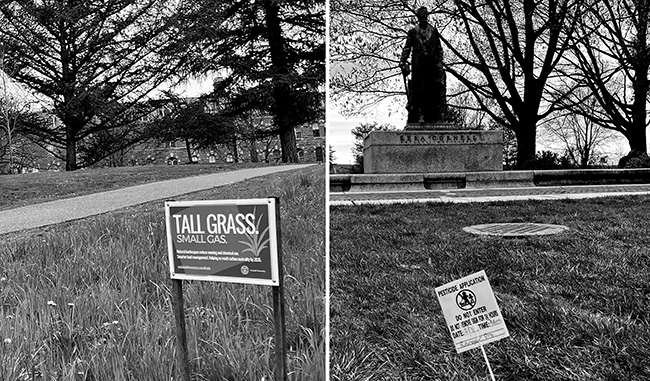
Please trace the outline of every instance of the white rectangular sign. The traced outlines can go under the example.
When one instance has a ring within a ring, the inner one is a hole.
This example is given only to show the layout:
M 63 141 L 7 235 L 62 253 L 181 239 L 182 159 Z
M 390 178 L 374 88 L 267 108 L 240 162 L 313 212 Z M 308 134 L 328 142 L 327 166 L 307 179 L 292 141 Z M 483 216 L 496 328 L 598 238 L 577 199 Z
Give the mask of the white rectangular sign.
M 458 353 L 461 353 L 488 343 L 510 336 L 484 270 L 478 272 L 436 288 L 435 291 L 441 306 L 449 330 Z

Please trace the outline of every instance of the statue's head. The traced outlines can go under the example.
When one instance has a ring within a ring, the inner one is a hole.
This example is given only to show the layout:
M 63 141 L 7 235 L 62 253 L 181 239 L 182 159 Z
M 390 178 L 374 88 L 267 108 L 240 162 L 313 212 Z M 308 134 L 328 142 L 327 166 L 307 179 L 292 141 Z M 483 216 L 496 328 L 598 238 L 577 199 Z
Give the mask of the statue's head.
M 427 7 L 423 6 L 416 11 L 416 16 L 420 24 L 425 24 L 427 21 L 429 13 Z

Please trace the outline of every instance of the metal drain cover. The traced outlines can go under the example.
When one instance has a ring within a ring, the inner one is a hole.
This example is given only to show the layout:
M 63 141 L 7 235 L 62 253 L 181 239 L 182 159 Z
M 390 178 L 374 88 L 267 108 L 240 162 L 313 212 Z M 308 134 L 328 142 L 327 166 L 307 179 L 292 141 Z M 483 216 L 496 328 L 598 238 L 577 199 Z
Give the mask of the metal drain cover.
M 535 223 L 496 223 L 494 224 L 488 224 L 476 225 L 462 228 L 464 231 L 470 233 L 480 235 L 487 235 L 511 237 L 542 235 L 548 235 L 560 233 L 569 230 L 568 227 L 561 225 L 543 224 Z

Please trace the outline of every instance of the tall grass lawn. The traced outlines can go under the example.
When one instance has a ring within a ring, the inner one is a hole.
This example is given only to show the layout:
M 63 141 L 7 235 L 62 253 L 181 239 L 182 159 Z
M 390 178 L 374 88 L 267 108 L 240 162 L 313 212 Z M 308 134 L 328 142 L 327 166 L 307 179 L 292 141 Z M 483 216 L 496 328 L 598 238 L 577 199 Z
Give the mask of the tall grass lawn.
M 176 361 L 177 348 L 170 294 L 171 285 L 166 242 L 163 200 L 81 220 L 0 237 L 0 380 L 178 380 L 179 370 Z M 282 231 L 289 380 L 324 380 L 325 368 L 324 306 L 325 284 L 325 199 L 323 166 L 312 167 L 256 178 L 240 183 L 179 197 L 175 200 L 210 200 L 275 196 L 280 198 Z M 274 380 L 274 327 L 271 288 L 265 286 L 189 281 L 183 283 L 192 380 Z

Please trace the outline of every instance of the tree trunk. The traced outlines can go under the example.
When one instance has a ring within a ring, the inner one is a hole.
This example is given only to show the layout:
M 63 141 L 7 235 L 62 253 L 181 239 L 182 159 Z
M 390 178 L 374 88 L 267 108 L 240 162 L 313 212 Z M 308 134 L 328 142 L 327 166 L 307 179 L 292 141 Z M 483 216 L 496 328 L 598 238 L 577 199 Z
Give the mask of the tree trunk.
M 634 61 L 635 78 L 633 84 L 634 99 L 632 106 L 632 124 L 628 138 L 630 144 L 631 150 L 646 154 L 647 152 L 646 136 L 647 98 L 649 85 L 648 76 L 649 67 L 648 56 L 647 35 L 648 19 L 650 11 L 648 2 L 644 1 L 637 4 L 639 14 L 638 25 L 638 34 L 635 40 L 636 59 Z
M 286 77 L 289 73 L 284 40 L 280 23 L 278 0 L 263 0 L 268 39 L 271 56 L 272 67 L 274 71 L 273 82 L 273 104 L 272 111 L 274 115 L 274 119 L 280 132 L 280 136 L 282 151 L 282 162 L 289 162 L 293 163 L 298 162 L 298 158 L 294 128 L 291 119 L 290 112 L 298 112 L 292 109 L 292 97 L 290 84 L 287 82 Z
M 517 143 L 517 160 L 516 169 L 523 169 L 530 162 L 535 159 L 536 149 L 536 126 L 532 127 L 524 125 L 524 121 L 515 132 Z
M 586 149 L 585 149 L 584 153 L 580 156 L 582 156 L 581 159 L 580 168 L 585 169 L 587 169 L 589 165 L 590 155 L 590 151 Z
M 250 144 L 250 156 L 251 162 L 255 163 L 259 162 L 259 159 L 257 149 L 257 142 L 253 139 L 251 139 Z
M 13 146 L 12 135 L 16 125 L 17 120 L 17 116 L 12 117 L 8 108 L 10 105 L 6 104 L 7 110 L 2 110 L 5 114 L 4 121 L 6 125 L 7 144 L 9 157 L 9 173 L 13 175 L 14 165 L 13 150 Z M 13 123 L 11 122 L 13 118 Z
M 645 125 L 643 128 L 639 128 L 638 129 L 636 125 L 634 129 L 630 129 L 624 134 L 627 139 L 630 146 L 631 152 L 642 153 L 647 153 L 646 132 Z
M 74 171 L 78 169 L 77 163 L 76 140 L 76 136 L 74 127 L 70 125 L 66 125 L 66 171 Z
M 195 162 L 192 160 L 192 156 L 190 143 L 188 138 L 185 138 L 186 151 L 188 156 L 188 164 L 192 164 Z
M 238 138 L 234 137 L 231 144 L 232 144 L 232 148 L 233 162 L 235 163 L 239 163 L 239 156 L 237 143 L 237 139 Z
M 282 154 L 282 163 L 297 163 L 299 160 L 296 147 L 296 140 L 294 130 L 295 129 L 291 128 L 282 132 L 280 137 Z

